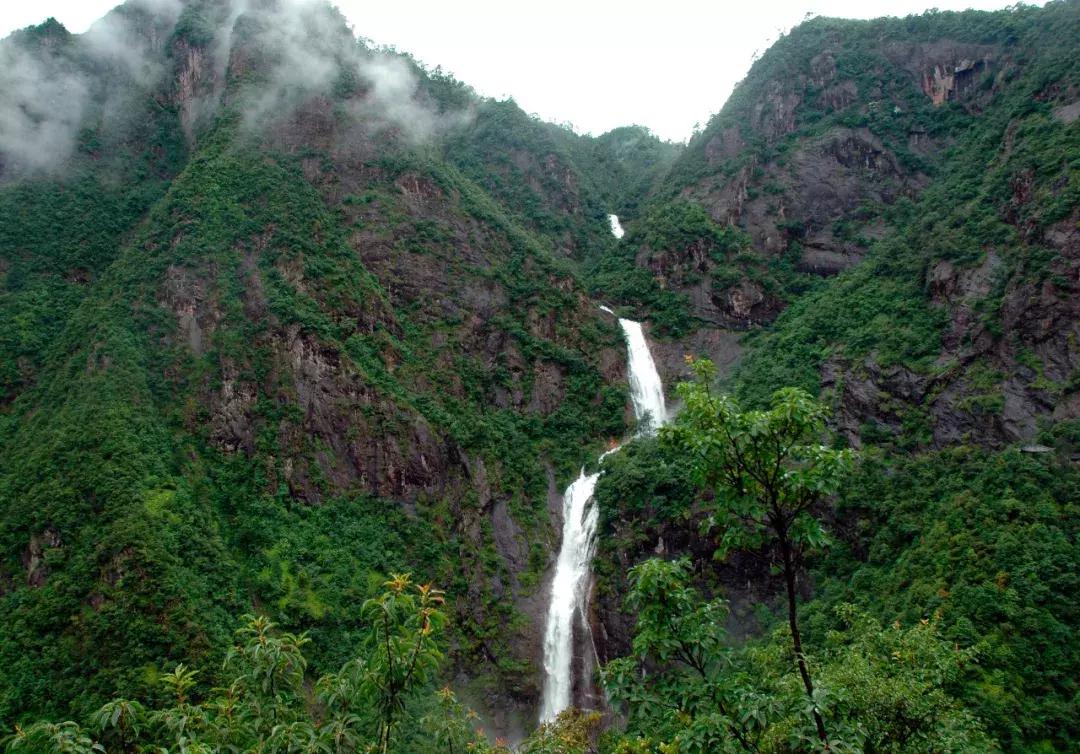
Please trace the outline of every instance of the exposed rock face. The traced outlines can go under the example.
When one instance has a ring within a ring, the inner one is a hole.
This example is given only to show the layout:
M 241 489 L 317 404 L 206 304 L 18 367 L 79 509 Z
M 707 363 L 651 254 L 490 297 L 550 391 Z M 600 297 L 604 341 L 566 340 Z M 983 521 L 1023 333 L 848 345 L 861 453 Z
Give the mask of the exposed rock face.
M 719 298 L 718 310 L 722 317 L 722 321 L 739 328 L 746 328 L 755 323 L 767 322 L 774 318 L 782 305 L 773 297 L 768 295 L 758 283 L 744 280 L 735 286 L 724 291 Z M 712 301 L 717 303 L 717 298 L 714 294 Z
M 836 111 L 845 109 L 855 103 L 858 97 L 858 87 L 853 80 L 845 80 L 827 88 L 821 93 L 820 98 L 821 102 L 830 110 Z
M 707 358 L 717 366 L 721 378 L 728 376 L 737 364 L 742 353 L 741 334 L 734 330 L 710 327 L 701 329 L 676 341 L 649 338 L 650 350 L 664 386 L 669 404 L 675 399 L 675 386 L 680 382 L 691 380 L 693 375 L 686 357 Z
M 293 495 L 312 503 L 318 503 L 324 493 L 342 492 L 357 486 L 376 496 L 413 502 L 421 493 L 436 494 L 447 482 L 448 459 L 441 441 L 420 417 L 410 416 L 387 398 L 378 395 L 340 354 L 299 333 L 295 327 L 286 329 L 278 378 L 291 385 L 301 417 L 298 423 L 282 424 L 277 445 L 293 451 L 284 457 L 283 477 Z M 316 484 L 312 478 L 316 471 L 323 484 Z
M 717 265 L 712 244 L 701 238 L 679 248 L 669 248 L 654 250 L 644 246 L 638 249 L 636 263 L 647 267 L 662 287 L 674 289 L 686 294 L 694 317 L 722 328 L 745 329 L 753 324 L 771 321 L 782 308 L 782 304 L 774 295 L 767 293 L 759 283 L 744 278 L 722 288 L 714 283 L 712 274 Z
M 796 117 L 796 110 L 802 101 L 801 97 L 788 82 L 772 81 L 767 86 L 765 96 L 751 109 L 750 126 L 755 133 L 761 135 L 768 141 L 773 142 L 790 133 L 795 129 Z
M 801 250 L 795 266 L 802 272 L 830 276 L 860 262 L 869 244 L 889 232 L 879 216 L 862 213 L 864 206 L 887 206 L 904 197 L 916 197 L 927 178 L 904 167 L 893 152 L 867 128 L 834 127 L 817 137 L 796 139 L 784 160 L 760 163 L 752 159 L 734 172 L 720 171 L 682 190 L 681 196 L 705 206 L 715 223 L 737 226 L 749 235 L 753 251 L 765 259 L 786 255 L 796 245 Z M 714 265 L 706 246 L 692 244 L 680 249 L 642 249 L 637 258 L 664 285 L 686 293 L 696 317 L 716 325 L 741 329 L 772 321 L 784 306 L 782 299 L 748 277 L 719 289 L 709 277 Z M 736 130 L 727 128 L 704 146 L 708 162 L 727 159 L 742 142 Z
M 395 182 L 402 192 L 413 204 L 422 206 L 429 202 L 438 200 L 443 197 L 443 192 L 431 179 L 416 172 L 409 172 L 400 176 Z
M 772 164 L 743 168 L 730 179 L 706 183 L 683 192 L 702 201 L 717 222 L 739 225 L 750 234 L 755 248 L 768 257 L 785 253 L 792 241 L 798 240 L 805 250 L 801 264 L 805 270 L 829 275 L 859 261 L 865 249 L 855 238 L 873 239 L 884 231 L 880 225 L 851 217 L 865 203 L 890 204 L 902 197 L 916 195 L 926 178 L 903 170 L 894 154 L 868 129 L 835 128 L 817 138 L 800 142 L 784 165 Z M 833 227 L 842 220 L 856 226 L 845 239 L 837 238 Z M 767 192 L 760 190 L 763 185 L 773 187 Z
M 861 432 L 868 424 L 890 433 L 911 432 L 910 422 L 918 418 L 928 433 L 922 441 L 938 446 L 974 441 L 995 446 L 1032 438 L 1039 427 L 1040 417 L 1061 420 L 1080 417 L 1080 403 L 1075 394 L 1075 378 L 1080 368 L 1080 233 L 1076 228 L 1080 215 L 1074 215 L 1050 227 L 1043 233 L 1043 242 L 1057 253 L 1049 269 L 1036 276 L 1025 274 L 1025 260 L 1005 260 L 991 249 L 977 266 L 961 267 L 945 260 L 937 263 L 927 271 L 927 288 L 933 302 L 947 313 L 941 353 L 934 371 L 927 375 L 898 364 L 884 369 L 870 356 L 856 365 L 832 358 L 823 366 L 822 387 L 833 395 L 834 422 L 850 443 L 859 446 Z M 1000 301 L 990 316 L 1001 319 L 996 332 L 987 327 L 986 302 Z
M 173 44 L 172 55 L 175 62 L 174 77 L 175 81 L 171 99 L 173 104 L 179 108 L 181 124 L 189 145 L 194 143 L 197 122 L 204 109 L 206 94 L 213 89 L 213 67 L 206 50 L 180 38 Z
M 945 39 L 924 43 L 896 43 L 885 46 L 884 54 L 895 64 L 903 68 L 915 79 L 923 93 L 936 105 L 954 101 L 966 102 L 970 107 L 985 104 L 987 95 L 976 95 L 976 87 L 982 75 L 992 75 L 1001 55 L 999 49 L 993 46 L 963 43 Z
M 737 156 L 745 146 L 738 127 L 732 125 L 711 138 L 705 147 L 705 156 L 710 166 L 714 166 Z
M 794 261 L 800 272 L 831 276 L 859 262 L 871 242 L 890 232 L 877 212 L 867 212 L 866 207 L 882 207 L 919 194 L 928 178 L 896 155 L 897 150 L 868 128 L 837 125 L 822 130 L 799 131 L 809 105 L 827 113 L 857 110 L 871 118 L 894 105 L 888 101 L 869 101 L 854 80 L 841 77 L 835 53 L 827 50 L 816 55 L 787 81 L 770 81 L 760 89 L 756 100 L 746 106 L 745 123 L 716 127 L 704 142 L 701 157 L 712 170 L 680 190 L 681 197 L 702 204 L 717 223 L 735 226 L 749 234 L 754 251 L 766 260 L 787 254 L 796 244 L 800 254 Z M 749 280 L 716 292 L 708 282 L 682 282 L 654 252 L 647 263 L 656 276 L 688 294 L 697 317 L 732 328 L 770 322 L 783 307 L 783 302 Z M 918 129 L 909 134 L 907 146 L 930 155 L 938 145 Z M 783 144 L 781 155 L 761 152 L 761 145 Z M 943 45 L 938 57 L 956 52 L 950 45 Z M 929 55 L 911 49 L 907 56 Z M 989 50 L 979 58 L 989 60 Z M 700 274 L 707 265 L 696 265 Z M 805 92 L 814 95 L 808 103 Z
M 254 452 L 254 436 L 255 430 L 253 412 L 258 396 L 258 386 L 252 382 L 243 380 L 236 365 L 231 360 L 225 359 L 222 364 L 221 386 L 217 394 L 211 398 L 210 439 L 216 446 L 228 452 L 242 451 L 249 453 Z
M 1060 106 L 1053 111 L 1054 117 L 1066 125 L 1070 124 L 1080 118 L 1080 100 L 1066 105 Z
M 47 527 L 39 534 L 32 535 L 22 557 L 22 563 L 26 571 L 26 584 L 31 587 L 42 587 L 46 582 L 49 575 L 49 568 L 45 561 L 47 551 L 60 548 L 62 544 L 59 532 L 51 527 Z
M 206 288 L 206 278 L 198 275 L 191 269 L 173 265 L 168 268 L 161 292 L 159 302 L 176 316 L 185 340 L 193 355 L 200 356 L 205 352 L 205 338 L 211 334 L 221 316 L 208 298 L 209 294 Z

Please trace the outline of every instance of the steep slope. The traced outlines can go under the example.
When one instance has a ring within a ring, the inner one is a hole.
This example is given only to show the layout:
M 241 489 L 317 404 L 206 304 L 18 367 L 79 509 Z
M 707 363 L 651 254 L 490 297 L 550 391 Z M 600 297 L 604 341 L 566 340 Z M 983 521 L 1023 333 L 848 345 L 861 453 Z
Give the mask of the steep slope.
M 125 33 L 132 37 L 132 50 L 149 62 L 162 52 L 162 38 L 171 22 L 135 8 L 124 8 L 83 38 L 70 36 L 55 20 L 16 34 L 0 45 L 0 85 L 5 90 L 4 127 L 0 140 L 0 246 L 4 251 L 0 272 L 5 277 L 1 306 L 5 322 L 14 324 L 0 335 L 1 400 L 5 405 L 36 380 L 51 342 L 93 281 L 114 258 L 122 240 L 153 203 L 160 198 L 187 155 L 176 119 L 151 96 L 157 68 L 132 66 L 105 50 L 106 37 Z M 56 179 L 63 160 L 63 180 Z
M 1069 397 L 1071 376 L 1078 363 L 1073 345 L 1078 320 L 1073 310 L 1078 188 L 1077 131 L 1065 114 L 1078 93 L 1073 38 L 1080 25 L 1080 8 L 1074 3 L 1061 3 L 995 18 L 1000 29 L 982 37 L 1012 40 L 999 62 L 990 61 L 986 87 L 959 90 L 966 125 L 917 202 L 885 215 L 898 232 L 871 248 L 867 263 L 823 292 L 800 303 L 833 323 L 817 328 L 817 349 L 797 365 L 788 346 L 761 350 L 774 371 L 782 349 L 784 373 L 766 377 L 751 361 L 746 382 L 807 384 L 812 369 L 824 385 L 835 388 L 841 426 L 853 443 L 862 431 L 923 427 L 915 442 L 941 444 L 970 439 L 991 443 L 1033 437 L 1041 416 L 1058 420 L 1077 416 Z
M 889 433 L 903 427 L 924 427 L 916 442 L 939 445 L 971 437 L 991 444 L 1033 436 L 1041 417 L 1075 418 L 1069 385 L 1077 365 L 1074 297 L 1078 185 L 1075 104 L 1079 95 L 1074 39 L 1080 24 L 1080 5 L 1054 1 L 1043 8 L 1022 8 L 994 13 L 934 13 L 903 19 L 857 22 L 818 18 L 803 24 L 762 56 L 725 106 L 679 158 L 641 222 L 631 225 L 627 239 L 638 263 L 686 302 L 685 316 L 737 330 L 769 322 L 795 300 L 795 308 L 758 340 L 738 382 L 745 398 L 758 401 L 779 386 L 829 387 L 835 395 L 843 432 L 856 445 L 863 429 Z
M 802 585 L 810 642 L 820 644 L 837 625 L 834 608 L 847 601 L 903 625 L 937 616 L 956 646 L 978 646 L 983 654 L 956 689 L 1007 751 L 1067 751 L 1076 747 L 1075 678 L 1080 658 L 1068 637 L 1074 625 L 1077 551 L 1075 379 L 1080 318 L 1076 311 L 1080 133 L 1078 129 L 1080 2 L 1050 2 L 1044 8 L 1020 7 L 996 13 L 938 13 L 868 22 L 815 19 L 798 27 L 763 56 L 704 132 L 691 141 L 626 237 L 632 258 L 681 303 L 685 333 L 701 322 L 743 331 L 743 358 L 724 383 L 747 406 L 761 406 L 778 387 L 797 385 L 828 400 L 841 441 L 864 450 L 864 464 L 826 515 L 835 539 L 811 564 Z M 766 609 L 777 594 L 770 551 L 739 552 L 720 564 L 712 560 L 718 541 L 701 531 L 714 503 L 687 484 L 685 462 L 651 443 L 639 443 L 614 459 L 596 491 L 602 508 L 595 623 L 605 659 L 627 654 L 634 618 L 621 610 L 628 567 L 654 553 L 691 556 L 705 589 L 719 588 L 732 604 L 731 632 L 751 637 L 779 623 Z M 657 325 L 672 318 L 658 307 Z
M 0 717 L 82 714 L 113 693 L 152 694 L 152 679 L 172 661 L 195 659 L 210 684 L 236 614 L 258 608 L 286 627 L 313 631 L 318 663 L 335 663 L 349 652 L 359 604 L 392 571 L 411 570 L 448 588 L 456 608 L 453 658 L 476 699 L 505 712 L 519 703 L 530 717 L 537 693 L 542 581 L 555 535 L 548 501 L 595 448 L 623 434 L 627 410 L 621 336 L 588 298 L 562 248 L 566 237 L 577 252 L 593 238 L 607 239 L 605 207 L 558 183 L 538 187 L 539 215 L 557 217 L 579 200 L 592 214 L 567 220 L 568 235 L 553 232 L 525 210 L 533 198 L 501 194 L 497 165 L 515 159 L 497 125 L 472 130 L 473 116 L 511 106 L 478 101 L 466 88 L 400 57 L 359 47 L 336 13 L 318 4 L 269 4 L 264 7 L 191 2 L 175 17 L 150 26 L 117 23 L 116 17 L 149 14 L 148 5 L 126 5 L 103 22 L 155 72 L 135 97 L 153 112 L 139 139 L 82 111 L 80 144 L 124 144 L 124 150 L 80 146 L 44 170 L 7 158 L 0 200 L 14 218 L 49 196 L 53 213 L 5 227 L 6 304 L 29 334 L 5 345 L 9 372 L 0 471 L 0 599 L 12 620 L 0 636 Z M 49 24 L 4 42 L 5 55 L 36 54 L 50 65 L 87 42 Z M 73 77 L 98 85 L 96 65 L 75 60 Z M 50 237 L 43 223 L 68 219 L 82 212 L 76 227 Z M 564 148 L 543 140 L 525 145 L 530 156 Z M 143 161 L 172 159 L 140 183 Z M 35 38 L 56 36 L 62 44 L 24 50 Z M 173 141 L 167 153 L 150 127 L 156 122 Z M 469 175 L 468 150 L 486 160 Z M 475 140 L 494 131 L 494 147 Z M 69 257 L 81 243 L 86 259 Z
M 722 361 L 727 386 L 747 405 L 760 405 L 774 388 L 796 384 L 830 400 L 841 441 L 866 449 L 867 463 L 829 512 L 836 543 L 812 562 L 803 590 L 810 642 L 835 627 L 835 605 L 850 600 L 887 623 L 940 616 L 947 639 L 982 652 L 954 690 L 1010 752 L 1067 749 L 1076 741 L 1076 496 L 1078 184 L 1080 2 L 866 22 L 814 19 L 765 54 L 707 128 L 682 150 L 633 127 L 590 138 L 535 119 L 397 53 L 360 46 L 338 12 L 320 3 L 131 0 L 81 37 L 50 21 L 0 43 L 3 122 L 19 125 L 0 134 L 0 352 L 0 614 L 0 725 L 38 717 L 81 717 L 114 694 L 153 698 L 156 678 L 177 661 L 193 662 L 210 687 L 238 615 L 250 610 L 312 635 L 315 671 L 338 666 L 361 631 L 357 606 L 391 573 L 407 570 L 448 589 L 454 613 L 447 678 L 506 733 L 535 722 L 545 591 L 559 524 L 559 490 L 629 426 L 623 342 L 600 302 L 649 319 L 658 365 L 668 385 L 686 373 L 685 351 Z M 651 554 L 692 554 L 703 585 L 733 600 L 733 634 L 748 641 L 773 625 L 768 551 L 714 563 L 715 541 L 700 531 L 712 501 L 689 486 L 686 467 L 649 440 L 627 444 L 598 483 L 601 529 L 593 632 L 604 660 L 626 653 L 634 619 L 620 611 L 628 566 Z M 619 244 L 608 233 L 607 212 L 623 215 L 629 232 Z

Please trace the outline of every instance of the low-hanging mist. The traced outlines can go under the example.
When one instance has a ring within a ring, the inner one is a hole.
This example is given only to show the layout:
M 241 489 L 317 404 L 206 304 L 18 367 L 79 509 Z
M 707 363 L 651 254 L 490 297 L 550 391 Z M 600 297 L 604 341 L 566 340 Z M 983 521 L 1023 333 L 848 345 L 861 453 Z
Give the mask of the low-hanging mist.
M 369 49 L 355 37 L 338 11 L 322 0 L 279 0 L 269 3 L 232 0 L 222 3 L 181 3 L 177 0 L 139 0 L 117 8 L 82 35 L 69 35 L 58 23 L 32 32 L 19 32 L 0 44 L 0 88 L 6 93 L 0 106 L 0 155 L 10 171 L 48 172 L 62 169 L 79 147 L 79 134 L 90 119 L 100 118 L 116 132 L 128 127 L 122 120 L 130 97 L 147 98 L 191 53 L 175 44 L 179 30 L 213 35 L 206 49 L 210 59 L 199 61 L 176 96 L 183 96 L 191 127 L 208 122 L 225 106 L 238 113 L 248 129 L 254 133 L 271 122 L 284 120 L 311 98 L 350 94 L 343 106 L 359 127 L 375 132 L 390 131 L 416 145 L 470 121 L 471 107 L 445 112 L 421 95 L 417 64 L 396 53 Z M 228 80 L 252 76 L 252 85 L 234 86 L 227 102 L 225 96 Z

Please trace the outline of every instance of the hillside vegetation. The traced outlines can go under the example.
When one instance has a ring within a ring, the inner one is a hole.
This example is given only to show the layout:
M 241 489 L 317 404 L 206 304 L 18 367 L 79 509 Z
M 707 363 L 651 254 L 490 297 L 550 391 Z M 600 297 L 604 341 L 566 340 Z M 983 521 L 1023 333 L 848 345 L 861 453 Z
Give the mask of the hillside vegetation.
M 759 58 L 719 113 L 684 146 L 665 143 L 636 125 L 589 137 L 527 115 L 395 50 L 368 47 L 327 3 L 129 0 L 80 36 L 52 20 L 0 40 L 0 291 L 0 725 L 11 751 L 435 751 L 610 752 L 1052 752 L 1078 748 L 1080 581 L 1080 1 L 867 21 L 810 18 Z M 637 437 L 605 459 L 596 494 L 601 520 L 588 620 L 609 710 L 571 711 L 537 730 L 547 581 L 559 542 L 559 492 L 611 445 L 634 436 L 621 331 L 600 304 L 644 322 L 671 401 L 687 407 L 658 438 Z M 621 216 L 627 236 L 613 239 L 607 214 Z

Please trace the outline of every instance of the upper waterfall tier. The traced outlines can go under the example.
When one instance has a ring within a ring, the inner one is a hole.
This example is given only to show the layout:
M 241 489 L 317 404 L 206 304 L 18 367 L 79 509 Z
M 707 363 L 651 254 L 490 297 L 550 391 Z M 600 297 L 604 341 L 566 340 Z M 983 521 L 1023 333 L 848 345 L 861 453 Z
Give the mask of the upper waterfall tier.
M 608 217 L 612 233 L 616 238 L 620 239 L 624 236 L 625 232 L 621 225 L 620 221 L 617 215 L 613 214 L 609 214 Z
M 659 376 L 640 323 L 620 318 L 619 322 L 623 330 L 627 343 L 629 361 L 628 366 L 631 398 L 639 433 L 652 434 L 667 421 L 667 413 L 661 378 Z

